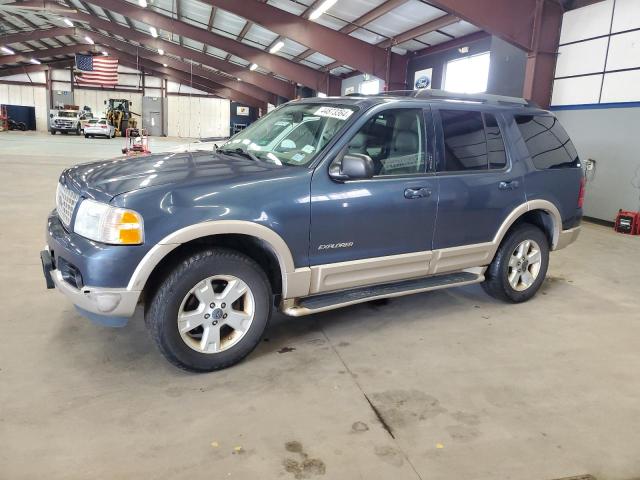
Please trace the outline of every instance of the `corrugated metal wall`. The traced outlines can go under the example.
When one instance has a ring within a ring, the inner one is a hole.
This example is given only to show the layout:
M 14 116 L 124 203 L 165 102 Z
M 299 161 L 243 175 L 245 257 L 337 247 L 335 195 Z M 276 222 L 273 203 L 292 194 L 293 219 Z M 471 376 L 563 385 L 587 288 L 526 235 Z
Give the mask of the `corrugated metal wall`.
M 229 135 L 230 117 L 230 104 L 228 100 L 224 99 L 170 95 L 168 99 L 168 135 L 172 136 L 193 138 L 212 137 L 223 137 Z
M 45 87 L 35 87 L 18 85 L 0 84 L 0 104 L 18 105 L 35 107 L 36 123 L 37 131 L 47 132 L 47 95 Z

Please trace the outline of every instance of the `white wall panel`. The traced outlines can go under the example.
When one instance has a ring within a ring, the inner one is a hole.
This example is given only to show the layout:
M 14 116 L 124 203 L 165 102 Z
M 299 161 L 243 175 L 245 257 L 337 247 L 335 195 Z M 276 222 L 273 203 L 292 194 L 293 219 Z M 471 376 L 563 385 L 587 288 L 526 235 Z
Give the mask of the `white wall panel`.
M 602 92 L 601 103 L 636 102 L 640 102 L 640 70 L 611 73 L 605 74 Z
M 161 88 L 162 86 L 162 79 L 157 77 L 149 76 L 145 76 L 145 86 L 148 87 L 152 87 Z
M 60 82 L 54 82 L 56 81 L 52 82 L 52 87 L 53 91 L 70 91 L 71 86 L 70 83 Z
M 604 71 L 607 50 L 608 38 L 603 38 L 561 46 L 558 51 L 559 55 L 557 61 L 555 77 L 562 77 L 600 72 Z
M 609 52 L 607 60 L 607 71 L 640 67 L 640 31 L 635 31 L 611 36 L 610 41 Z M 640 0 L 636 1 L 640 4 Z
M 47 132 L 47 95 L 45 87 L 38 87 L 2 84 L 0 87 L 0 104 L 18 105 L 35 107 L 36 127 L 38 131 Z
M 66 69 L 53 69 L 52 72 L 52 80 L 57 81 L 55 80 L 69 82 L 71 77 L 70 76 L 70 70 Z
M 34 73 L 27 74 L 25 73 L 1 77 L 0 80 L 5 81 L 13 82 L 38 83 L 45 83 L 46 80 L 44 72 L 32 72 Z
M 552 105 L 564 105 L 587 104 L 598 103 L 602 79 L 602 75 L 592 75 L 588 76 L 555 80 L 553 87 Z
M 162 90 L 159 88 L 152 88 L 146 87 L 145 90 L 145 96 L 148 97 L 161 97 L 162 95 Z
M 228 100 L 215 98 L 193 97 L 172 95 L 168 97 L 168 135 L 171 136 L 196 138 L 200 137 L 225 136 L 229 135 L 230 111 L 230 104 Z
M 563 44 L 609 34 L 610 30 L 613 7 L 613 0 L 607 0 L 581 8 L 569 11 L 564 14 L 560 43 Z
M 613 19 L 612 32 L 617 32 L 640 28 L 640 1 L 636 0 L 616 0 L 615 10 Z

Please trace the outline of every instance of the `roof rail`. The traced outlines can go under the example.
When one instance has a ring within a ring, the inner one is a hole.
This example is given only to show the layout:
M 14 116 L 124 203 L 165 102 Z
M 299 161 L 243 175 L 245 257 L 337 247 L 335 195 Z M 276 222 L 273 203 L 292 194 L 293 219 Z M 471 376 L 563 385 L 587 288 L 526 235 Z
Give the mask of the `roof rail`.
M 522 98 L 489 94 L 482 93 L 474 94 L 470 94 L 450 92 L 444 90 L 434 89 L 419 89 L 417 90 L 399 90 L 383 92 L 377 95 L 384 96 L 406 96 L 414 98 L 430 98 L 448 100 L 453 100 L 466 101 L 498 105 L 538 106 Z

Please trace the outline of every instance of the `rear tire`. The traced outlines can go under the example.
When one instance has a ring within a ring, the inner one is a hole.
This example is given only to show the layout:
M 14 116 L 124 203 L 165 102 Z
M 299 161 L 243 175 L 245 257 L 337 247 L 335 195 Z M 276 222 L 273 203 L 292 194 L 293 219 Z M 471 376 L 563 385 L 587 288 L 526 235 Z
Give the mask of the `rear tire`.
M 160 351 L 170 363 L 185 370 L 197 372 L 208 372 L 222 369 L 238 363 L 257 346 L 268 323 L 271 313 L 272 297 L 271 286 L 263 270 L 253 260 L 238 252 L 226 249 L 208 249 L 191 255 L 178 264 L 160 284 L 148 305 L 145 315 L 145 322 Z
M 85 138 L 89 138 L 89 135 L 87 134 L 84 135 Z
M 51 130 L 51 135 L 55 135 L 56 134 L 56 130 L 51 129 L 53 130 Z
M 512 303 L 519 303 L 531 299 L 537 292 L 544 281 L 548 267 L 549 259 L 549 243 L 545 234 L 538 227 L 524 222 L 510 231 L 501 244 L 492 262 L 485 273 L 486 280 L 482 284 L 483 289 L 494 298 Z

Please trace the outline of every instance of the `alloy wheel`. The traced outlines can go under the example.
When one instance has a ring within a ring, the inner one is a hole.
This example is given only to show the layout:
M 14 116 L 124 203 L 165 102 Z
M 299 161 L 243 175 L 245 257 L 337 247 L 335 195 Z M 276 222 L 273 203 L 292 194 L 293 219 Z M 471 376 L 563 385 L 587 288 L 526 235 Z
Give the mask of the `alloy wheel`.
M 540 247 L 537 242 L 530 240 L 525 240 L 518 244 L 509 259 L 508 272 L 508 281 L 512 288 L 517 291 L 525 291 L 533 285 L 539 274 L 542 264 L 542 256 Z
M 237 344 L 244 336 L 250 328 L 255 314 L 255 302 L 253 294 L 248 286 L 243 280 L 231 275 L 216 275 L 207 278 L 194 286 L 185 296 L 178 311 L 177 326 L 182 339 L 190 348 L 201 353 L 214 354 L 227 350 Z

